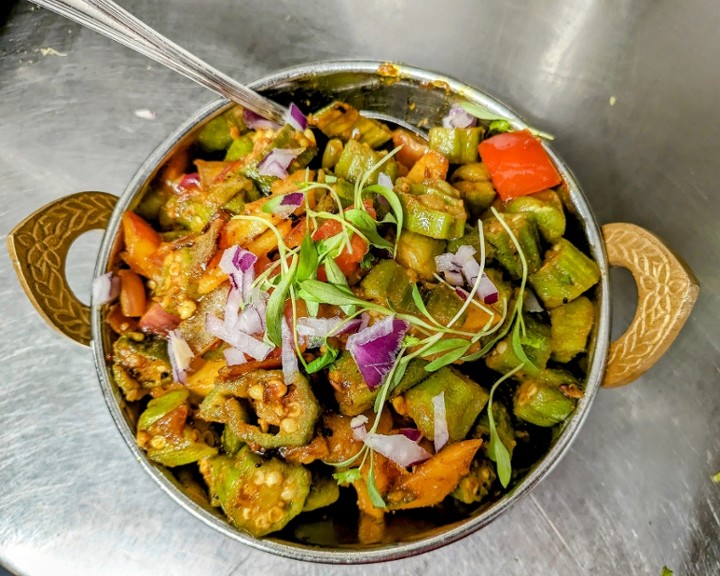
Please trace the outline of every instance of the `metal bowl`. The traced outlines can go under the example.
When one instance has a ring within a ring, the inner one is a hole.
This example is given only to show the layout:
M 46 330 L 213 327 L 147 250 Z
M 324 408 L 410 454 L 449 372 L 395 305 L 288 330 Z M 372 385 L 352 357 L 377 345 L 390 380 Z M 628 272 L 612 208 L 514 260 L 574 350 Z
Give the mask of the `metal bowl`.
M 691 275 L 652 234 L 631 225 L 608 225 L 604 237 L 572 172 L 546 143 L 547 149 L 566 182 L 568 209 L 573 214 L 579 238 L 601 268 L 601 279 L 595 291 L 597 313 L 588 356 L 585 394 L 543 458 L 499 500 L 481 507 L 463 519 L 435 527 L 408 532 L 404 539 L 387 544 L 367 545 L 324 542 L 307 543 L 276 537 L 255 538 L 233 527 L 217 509 L 191 496 L 169 470 L 150 461 L 136 443 L 133 413 L 112 380 L 105 360 L 111 347 L 101 307 L 85 308 L 54 275 L 54 309 L 45 302 L 48 290 L 39 287 L 36 260 L 48 257 L 33 251 L 32 224 L 43 218 L 63 223 L 65 234 L 54 244 L 62 262 L 73 239 L 89 228 L 107 227 L 96 265 L 96 276 L 108 270 L 119 247 L 121 213 L 136 206 L 148 186 L 165 162 L 194 136 L 199 127 L 232 105 L 223 99 L 199 110 L 150 155 L 119 199 L 99 193 L 80 193 L 46 206 L 19 225 L 9 237 L 10 251 L 26 291 L 42 315 L 62 332 L 83 343 L 91 342 L 99 379 L 110 413 L 135 459 L 169 496 L 199 519 L 234 540 L 277 555 L 302 560 L 337 564 L 366 563 L 402 558 L 447 545 L 487 525 L 533 489 L 553 469 L 578 434 L 600 385 L 626 383 L 647 369 L 669 346 L 689 313 L 698 290 Z M 526 127 L 524 120 L 497 99 L 482 91 L 442 75 L 400 65 L 362 61 L 342 61 L 299 66 L 267 76 L 251 84 L 252 88 L 284 104 L 293 101 L 310 111 L 336 100 L 342 100 L 373 116 L 417 128 L 439 124 L 452 102 L 464 100 L 476 103 L 506 118 L 518 129 Z M 640 292 L 639 312 L 651 307 L 670 293 L 678 316 L 659 328 L 637 320 L 614 346 L 606 367 L 610 348 L 610 318 L 609 263 L 629 267 L 638 280 L 643 271 L 642 258 L 671 269 L 676 278 L 688 280 L 672 286 L 654 281 L 658 288 Z M 56 315 L 58 294 L 67 291 L 64 314 Z M 68 224 L 67 214 L 84 214 L 84 224 Z

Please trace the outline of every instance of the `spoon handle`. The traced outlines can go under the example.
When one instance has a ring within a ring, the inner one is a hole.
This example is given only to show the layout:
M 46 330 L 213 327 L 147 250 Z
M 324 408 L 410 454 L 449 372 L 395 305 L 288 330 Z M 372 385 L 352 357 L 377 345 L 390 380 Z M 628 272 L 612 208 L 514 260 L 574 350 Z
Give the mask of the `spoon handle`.
M 30 0 L 35 4 L 48 9 L 104 35 L 178 72 L 229 99 L 240 104 L 265 118 L 283 124 L 286 112 L 285 108 L 261 96 L 177 45 L 144 23 L 110 0 Z

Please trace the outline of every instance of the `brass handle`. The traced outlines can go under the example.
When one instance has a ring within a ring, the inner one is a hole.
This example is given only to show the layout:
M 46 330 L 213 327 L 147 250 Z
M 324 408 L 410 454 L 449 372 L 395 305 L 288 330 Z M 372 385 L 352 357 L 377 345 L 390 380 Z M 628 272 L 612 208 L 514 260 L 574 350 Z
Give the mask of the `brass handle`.
M 89 230 L 106 228 L 118 197 L 100 192 L 81 192 L 57 200 L 43 207 L 18 224 L 7 237 L 7 243 L 13 265 L 23 288 L 40 315 L 54 328 L 79 343 L 89 345 L 91 339 L 90 318 L 90 308 L 79 300 L 69 287 L 65 273 L 65 263 L 71 245 L 81 235 Z
M 617 387 L 630 383 L 652 367 L 667 350 L 678 334 L 688 317 L 698 296 L 699 284 L 691 270 L 684 264 L 665 246 L 661 240 L 643 228 L 627 223 L 606 224 L 602 229 L 610 265 L 627 268 L 632 274 L 637 285 L 638 303 L 634 318 L 625 333 L 610 345 L 608 360 L 603 387 Z

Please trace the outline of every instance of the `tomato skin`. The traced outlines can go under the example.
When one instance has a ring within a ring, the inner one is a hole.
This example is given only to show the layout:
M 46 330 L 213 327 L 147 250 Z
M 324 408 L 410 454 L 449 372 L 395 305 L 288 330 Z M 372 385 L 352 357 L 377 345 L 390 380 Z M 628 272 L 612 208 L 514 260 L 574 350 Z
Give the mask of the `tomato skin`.
M 501 199 L 505 201 L 521 196 L 532 194 L 561 184 L 562 179 L 550 157 L 543 147 L 540 141 L 527 130 L 496 134 L 477 145 L 479 153 L 490 174 L 493 185 Z
M 140 276 L 132 270 L 124 269 L 117 272 L 121 280 L 120 299 L 120 304 L 123 315 L 129 318 L 140 317 L 145 313 L 146 307 L 146 294 L 144 285 Z
M 144 219 L 132 212 L 128 211 L 122 215 L 122 225 L 126 251 L 123 256 L 128 265 L 136 272 L 148 278 L 154 278 L 159 275 L 162 263 L 157 261 L 157 253 L 162 241 L 160 236 Z
M 368 251 L 369 247 L 366 241 L 356 234 L 353 234 L 350 239 L 351 252 L 346 247 L 334 260 L 340 270 L 346 277 L 350 277 L 357 269 Z M 312 235 L 312 241 L 324 240 L 341 233 L 343 227 L 341 223 L 336 220 L 326 220 Z M 363 202 L 365 209 L 372 218 L 376 218 L 376 213 L 370 200 L 364 200 Z M 318 268 L 318 279 L 325 281 L 320 275 L 324 275 L 324 267 Z

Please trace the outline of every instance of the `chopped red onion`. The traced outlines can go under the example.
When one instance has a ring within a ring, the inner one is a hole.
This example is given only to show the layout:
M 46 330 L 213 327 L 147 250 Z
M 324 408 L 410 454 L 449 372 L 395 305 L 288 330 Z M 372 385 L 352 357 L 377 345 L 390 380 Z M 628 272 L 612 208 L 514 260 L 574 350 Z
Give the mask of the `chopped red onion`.
M 259 129 L 267 129 L 276 130 L 282 127 L 278 124 L 266 119 L 252 111 L 248 109 L 244 109 L 243 116 L 245 123 L 247 127 L 254 130 Z
M 92 288 L 92 302 L 95 307 L 109 302 L 116 298 L 120 291 L 120 278 L 111 272 L 108 272 L 93 279 Z
M 296 325 L 297 334 L 306 341 L 308 348 L 315 348 L 322 345 L 323 339 L 329 335 L 331 331 L 341 324 L 342 319 L 338 316 L 331 318 L 325 318 L 303 317 L 298 319 Z
M 450 109 L 447 115 L 442 120 L 442 124 L 443 128 L 469 128 L 475 126 L 477 123 L 477 119 L 471 115 L 458 105 L 454 104 Z
M 179 332 L 173 330 L 168 333 L 168 352 L 173 372 L 174 380 L 182 383 L 186 383 L 186 372 L 189 367 L 194 355 L 188 344 Z
M 186 191 L 193 188 L 199 188 L 200 184 L 200 178 L 198 173 L 190 173 L 183 176 L 177 185 L 177 190 L 181 192 Z
M 288 176 L 287 170 L 290 164 L 303 150 L 302 148 L 292 149 L 283 149 L 275 148 L 264 158 L 257 164 L 258 174 L 268 176 L 274 176 L 280 178 L 284 178 Z
M 422 438 L 422 433 L 418 429 L 412 428 L 402 428 L 397 431 L 402 434 L 411 440 L 415 442 L 419 442 Z
M 385 187 L 392 190 L 393 188 L 393 184 L 391 179 L 389 175 L 383 172 L 381 172 L 378 176 L 378 185 Z
M 446 415 L 446 408 L 444 394 L 444 390 L 432 398 L 432 402 L 434 413 L 434 445 L 436 453 L 441 450 L 447 443 L 449 439 L 448 425 Z
M 238 329 L 250 335 L 262 334 L 265 330 L 264 307 L 264 301 L 261 305 L 263 312 L 259 311 L 259 306 L 255 303 L 246 305 L 245 307 L 238 317 L 234 326 Z
M 390 459 L 402 467 L 407 467 L 417 463 L 431 458 L 431 454 L 424 449 L 416 442 L 402 434 L 385 435 L 371 432 L 366 434 L 363 442 L 372 449 Z
M 206 317 L 206 330 L 211 334 L 243 352 L 256 360 L 263 361 L 272 350 L 271 346 L 235 328 L 230 328 L 226 327 L 224 321 L 212 315 L 208 314 Z
M 366 437 L 367 433 L 366 429 L 366 425 L 368 421 L 368 417 L 362 414 L 356 416 L 351 419 L 350 424 L 351 429 L 355 438 L 362 441 Z
M 156 334 L 165 335 L 170 331 L 175 329 L 179 324 L 181 320 L 178 316 L 166 312 L 159 303 L 153 302 L 140 319 L 139 322 L 139 328 L 144 331 Z
M 461 286 L 465 283 L 473 287 L 477 281 L 481 268 L 474 256 L 476 250 L 470 245 L 461 245 L 455 254 L 445 253 L 435 257 L 436 269 L 444 275 L 446 281 L 453 286 Z M 492 304 L 498 301 L 499 295 L 497 288 L 483 271 L 476 292 L 477 296 L 486 304 Z M 460 295 L 465 299 L 465 295 Z
M 301 206 L 305 197 L 303 192 L 294 192 L 285 195 L 277 206 L 272 211 L 272 213 L 284 219 L 289 217 L 297 208 Z
M 224 312 L 224 325 L 226 329 L 232 329 L 237 324 L 239 317 L 238 311 L 243 300 L 242 292 L 234 286 L 232 286 L 228 293 L 227 299 Z
M 283 316 L 281 330 L 282 342 L 281 359 L 284 378 L 286 385 L 289 385 L 295 381 L 299 372 L 297 356 L 294 345 L 292 332 L 286 320 Z
M 528 312 L 535 313 L 543 312 L 544 309 L 538 300 L 535 294 L 532 290 L 526 289 L 523 301 L 525 310 Z
M 300 109 L 293 103 L 290 103 L 288 110 L 284 118 L 287 124 L 288 124 L 296 130 L 301 132 L 305 130 L 307 126 L 307 119 Z
M 234 348 L 230 347 L 225 349 L 223 353 L 228 366 L 240 365 L 246 363 L 247 361 L 245 354 L 241 350 Z
M 257 256 L 251 252 L 244 249 L 237 245 L 235 245 L 228 248 L 224 251 L 219 264 L 220 267 L 225 273 L 230 274 L 237 272 L 247 272 L 253 269 L 253 267 L 257 260 Z
M 346 348 L 353 357 L 369 389 L 374 390 L 380 385 L 391 368 L 399 351 L 403 337 L 409 328 L 409 324 L 405 321 L 390 316 L 350 336 L 347 341 Z

